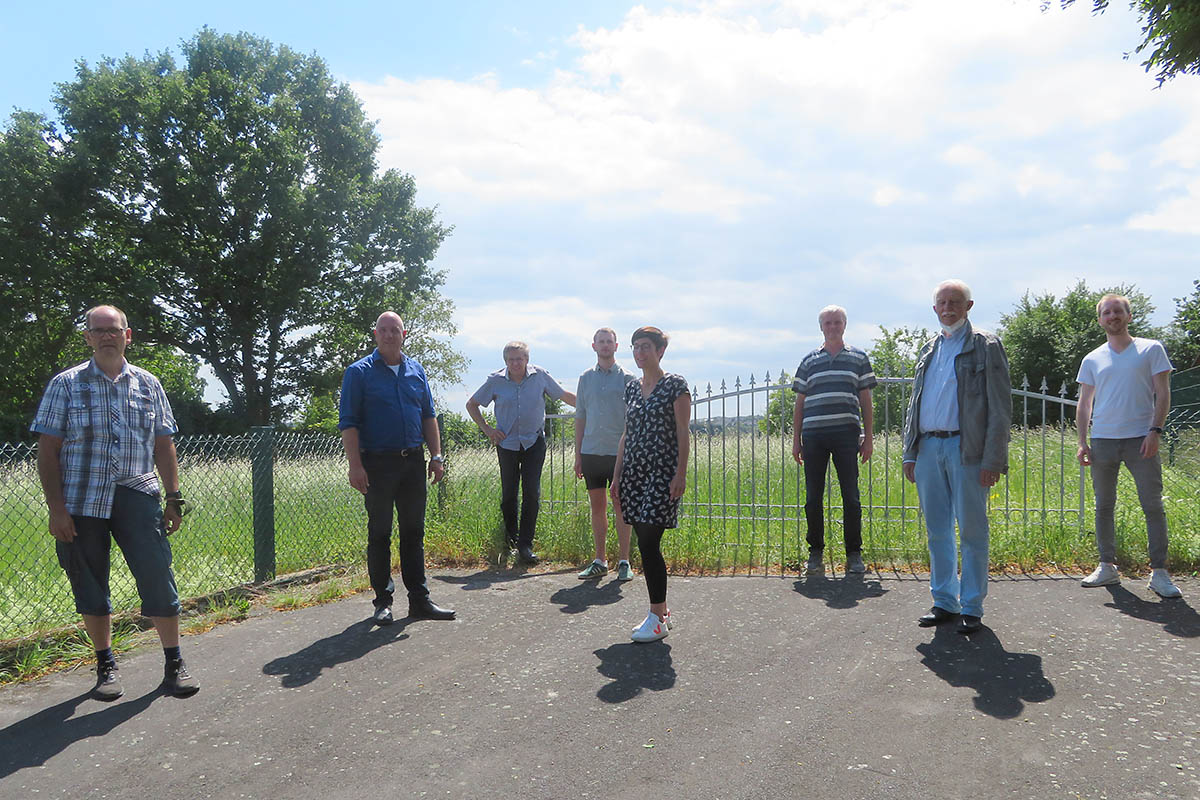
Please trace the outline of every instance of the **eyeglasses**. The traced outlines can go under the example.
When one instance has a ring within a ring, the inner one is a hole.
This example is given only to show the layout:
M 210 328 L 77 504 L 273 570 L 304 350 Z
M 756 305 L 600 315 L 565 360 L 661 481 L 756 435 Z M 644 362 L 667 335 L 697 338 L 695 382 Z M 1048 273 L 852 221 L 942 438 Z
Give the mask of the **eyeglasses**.
M 127 329 L 122 327 L 108 327 L 106 328 L 91 328 L 87 329 L 87 332 L 98 337 L 117 337 L 122 335 Z

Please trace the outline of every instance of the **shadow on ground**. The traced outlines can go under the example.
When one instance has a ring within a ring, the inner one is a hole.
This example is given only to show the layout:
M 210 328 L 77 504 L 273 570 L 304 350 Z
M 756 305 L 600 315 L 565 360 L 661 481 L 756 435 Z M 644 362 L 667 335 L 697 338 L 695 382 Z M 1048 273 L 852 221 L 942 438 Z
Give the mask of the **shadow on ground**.
M 835 609 L 847 609 L 855 607 L 864 599 L 882 597 L 887 591 L 877 579 L 865 579 L 860 575 L 847 575 L 839 579 L 831 579 L 822 574 L 812 574 L 793 582 L 795 591 L 803 596 L 823 601 L 828 607 Z
M 577 586 L 560 589 L 553 593 L 550 598 L 551 602 L 562 606 L 561 612 L 569 614 L 581 613 L 592 607 L 597 606 L 609 605 L 620 601 L 623 596 L 621 582 L 614 580 L 609 581 L 601 585 L 595 581 L 581 581 Z
M 375 649 L 409 637 L 403 631 L 412 620 L 408 617 L 394 621 L 393 625 L 377 627 L 371 619 L 353 623 L 340 633 L 318 640 L 296 652 L 270 661 L 262 669 L 264 674 L 281 676 L 281 685 L 286 688 L 293 688 L 309 684 L 316 680 L 322 672 L 339 664 L 356 660 Z
M 915 647 L 923 657 L 922 663 L 953 687 L 969 687 L 978 694 L 973 701 L 978 710 L 993 717 L 1008 719 L 1020 716 L 1028 702 L 1045 702 L 1056 696 L 1054 686 L 1043 672 L 1041 656 L 1028 653 L 1013 653 L 1006 651 L 994 632 L 986 626 L 979 632 L 968 637 L 958 634 L 953 625 L 945 624 L 937 627 L 933 640 Z
M 1185 638 L 1200 637 L 1200 615 L 1181 598 L 1158 601 L 1148 601 L 1134 594 L 1120 585 L 1105 586 L 1114 600 L 1105 604 L 1129 616 L 1162 625 L 1166 633 Z
M 72 744 L 89 738 L 102 737 L 143 711 L 155 700 L 166 695 L 160 687 L 135 699 L 103 705 L 97 710 L 79 717 L 74 716 L 76 709 L 90 697 L 90 690 L 12 724 L 0 731 L 0 778 L 4 778 L 24 768 L 41 766 Z M 86 787 L 76 787 L 82 792 Z
M 454 575 L 435 575 L 435 579 L 446 583 L 460 585 L 464 591 L 470 591 L 486 589 L 496 586 L 520 580 L 538 577 L 549 574 L 564 574 L 575 571 L 572 567 L 549 572 L 529 572 L 527 565 L 515 564 L 510 569 L 504 570 L 490 567 L 469 575 L 462 576 Z
M 673 688 L 676 681 L 676 672 L 672 664 L 671 646 L 662 641 L 641 644 L 632 642 L 613 645 L 593 652 L 601 660 L 596 670 L 612 681 L 597 691 L 597 697 L 605 703 L 620 703 L 635 698 L 645 690 L 661 691 Z

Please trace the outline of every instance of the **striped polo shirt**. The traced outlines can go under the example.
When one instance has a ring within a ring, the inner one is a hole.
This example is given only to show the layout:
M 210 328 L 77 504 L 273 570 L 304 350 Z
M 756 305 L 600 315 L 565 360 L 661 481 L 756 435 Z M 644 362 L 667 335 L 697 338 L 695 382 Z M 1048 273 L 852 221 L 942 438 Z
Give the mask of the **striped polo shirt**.
M 795 392 L 805 396 L 803 409 L 802 430 L 861 429 L 861 412 L 858 395 L 861 390 L 875 387 L 877 382 L 867 355 L 863 350 L 845 344 L 834 358 L 822 347 L 811 352 L 800 362 L 792 387 Z

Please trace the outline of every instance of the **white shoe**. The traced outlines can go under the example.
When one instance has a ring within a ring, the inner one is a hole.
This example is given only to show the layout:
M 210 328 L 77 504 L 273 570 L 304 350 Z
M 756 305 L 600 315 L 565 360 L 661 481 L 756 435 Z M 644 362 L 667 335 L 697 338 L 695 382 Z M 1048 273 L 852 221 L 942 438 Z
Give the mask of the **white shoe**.
M 631 639 L 636 642 L 648 642 L 660 640 L 667 636 L 669 629 L 668 623 L 665 619 L 661 620 L 654 612 L 649 612 L 643 623 L 632 631 Z
M 1106 562 L 1100 562 L 1097 568 L 1086 578 L 1081 581 L 1081 586 L 1091 588 L 1119 584 L 1120 580 L 1117 568 L 1114 564 Z
M 1159 595 L 1164 598 L 1178 598 L 1182 597 L 1182 592 L 1172 581 L 1166 569 L 1162 568 L 1157 568 L 1152 570 L 1151 576 L 1148 583 L 1149 588 Z

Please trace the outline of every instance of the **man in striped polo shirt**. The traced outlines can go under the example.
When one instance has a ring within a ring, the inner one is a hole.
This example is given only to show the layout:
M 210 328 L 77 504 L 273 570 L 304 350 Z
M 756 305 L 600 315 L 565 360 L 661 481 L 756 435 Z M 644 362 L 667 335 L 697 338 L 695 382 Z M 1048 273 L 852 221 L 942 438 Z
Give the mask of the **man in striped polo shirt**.
M 793 458 L 804 465 L 806 488 L 805 510 L 809 551 L 807 574 L 823 574 L 824 524 L 823 497 L 827 467 L 831 456 L 839 480 L 843 504 L 843 528 L 847 572 L 862 574 L 865 570 L 861 552 L 861 505 L 858 484 L 858 456 L 865 464 L 873 451 L 873 410 L 871 390 L 877 383 L 867 354 L 861 349 L 845 344 L 843 338 L 847 320 L 846 309 L 832 304 L 819 311 L 818 322 L 825 340 L 823 345 L 806 356 L 799 365 L 792 388 L 796 393 L 793 420 Z

